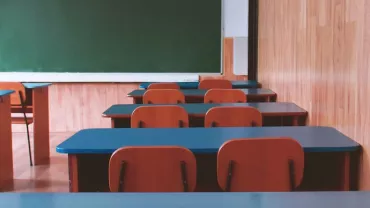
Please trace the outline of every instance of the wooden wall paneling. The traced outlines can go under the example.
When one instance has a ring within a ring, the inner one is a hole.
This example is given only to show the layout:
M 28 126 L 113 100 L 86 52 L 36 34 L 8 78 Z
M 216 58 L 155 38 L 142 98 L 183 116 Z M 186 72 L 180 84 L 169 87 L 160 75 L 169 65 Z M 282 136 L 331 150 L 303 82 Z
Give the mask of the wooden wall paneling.
M 274 90 L 279 96 L 279 101 L 285 101 L 294 102 L 309 112 L 308 125 L 322 125 L 335 127 L 364 146 L 360 172 L 360 189 L 370 190 L 370 163 L 369 159 L 370 141 L 369 135 L 370 115 L 369 105 L 370 85 L 369 61 L 370 57 L 370 1 L 360 0 L 286 0 L 279 1 L 259 0 L 259 22 L 258 81 L 265 87 Z

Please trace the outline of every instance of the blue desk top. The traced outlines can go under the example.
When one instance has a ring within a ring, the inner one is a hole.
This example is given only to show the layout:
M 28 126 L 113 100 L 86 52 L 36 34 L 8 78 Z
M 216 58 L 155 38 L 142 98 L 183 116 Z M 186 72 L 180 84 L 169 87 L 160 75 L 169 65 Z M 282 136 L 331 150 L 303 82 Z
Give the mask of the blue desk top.
M 228 103 L 216 104 L 212 103 L 212 104 L 197 103 L 181 104 L 176 104 L 183 107 L 187 111 L 189 115 L 193 115 L 204 116 L 205 114 L 210 108 L 220 106 L 250 106 L 256 108 L 264 115 L 287 115 L 285 116 L 292 115 L 306 115 L 308 111 L 306 111 L 295 104 L 291 103 L 277 102 L 279 103 L 271 102 L 265 102 L 261 103 Z M 142 106 L 155 106 L 155 104 L 120 104 L 118 105 L 114 105 L 112 106 L 104 112 L 103 111 L 103 116 L 108 117 L 130 117 L 132 113 L 137 107 Z
M 12 90 L 0 90 L 0 97 L 3 96 L 9 95 L 15 92 Z
M 359 149 L 360 145 L 354 141 L 333 128 L 327 127 L 305 127 L 244 127 L 210 128 L 122 128 L 90 129 L 81 130 L 55 148 L 58 153 L 76 154 L 101 153 L 112 153 L 120 147 L 129 146 L 147 146 L 170 145 L 186 147 L 195 153 L 216 153 L 221 145 L 230 139 L 245 138 L 278 137 L 287 136 L 297 140 L 302 146 L 305 152 L 340 152 L 355 151 Z
M 252 81 L 248 80 L 246 81 L 232 81 L 233 88 L 257 88 L 259 83 L 255 81 Z M 199 82 L 177 82 L 181 89 L 197 89 L 199 84 Z M 147 82 L 145 83 L 141 83 L 139 87 L 139 88 L 143 89 L 147 89 L 148 86 L 154 82 Z
M 49 86 L 53 83 L 24 83 L 22 84 L 26 87 L 24 88 L 31 89 L 40 88 Z
M 370 192 L 290 192 L 260 193 L 256 192 L 252 193 L 232 193 L 220 192 L 218 193 L 2 193 L 0 196 L 0 207 L 9 208 L 209 208 L 306 208 L 370 208 Z
M 261 96 L 266 95 L 276 95 L 276 93 L 269 89 L 255 88 L 251 88 L 253 89 L 238 89 L 242 91 L 247 95 L 253 95 L 257 96 L 257 95 Z M 182 89 L 181 91 L 185 96 L 204 97 L 204 96 L 207 91 L 208 90 L 200 89 Z M 146 91 L 147 90 L 142 89 L 140 90 L 135 90 L 129 93 L 128 96 L 131 97 L 142 97 Z

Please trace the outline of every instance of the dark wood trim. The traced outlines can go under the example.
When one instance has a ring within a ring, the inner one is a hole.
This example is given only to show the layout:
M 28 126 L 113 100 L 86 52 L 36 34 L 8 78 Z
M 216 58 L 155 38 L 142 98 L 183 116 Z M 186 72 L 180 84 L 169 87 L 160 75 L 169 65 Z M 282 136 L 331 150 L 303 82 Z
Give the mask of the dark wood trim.
M 249 0 L 249 28 L 248 33 L 249 31 L 248 38 L 249 38 L 248 43 L 248 80 L 252 80 L 257 81 L 258 61 L 258 21 L 259 5 L 258 7 L 259 0 Z

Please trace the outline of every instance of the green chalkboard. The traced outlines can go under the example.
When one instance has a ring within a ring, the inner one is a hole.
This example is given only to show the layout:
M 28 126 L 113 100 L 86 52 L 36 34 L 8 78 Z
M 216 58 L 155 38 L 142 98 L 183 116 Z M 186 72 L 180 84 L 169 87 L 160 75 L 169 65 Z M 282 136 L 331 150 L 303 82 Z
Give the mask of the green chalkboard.
M 221 0 L 0 0 L 0 72 L 119 72 L 126 73 L 141 72 L 208 73 L 220 72 L 221 44 Z

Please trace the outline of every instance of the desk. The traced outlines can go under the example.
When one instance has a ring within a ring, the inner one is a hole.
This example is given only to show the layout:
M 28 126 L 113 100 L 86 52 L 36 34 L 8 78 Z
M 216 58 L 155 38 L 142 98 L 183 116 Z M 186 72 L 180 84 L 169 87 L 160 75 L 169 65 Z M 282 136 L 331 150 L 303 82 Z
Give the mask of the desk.
M 7 183 L 11 182 L 13 178 L 13 162 L 12 141 L 11 115 L 10 100 L 10 94 L 15 92 L 11 90 L 0 90 L 0 189 L 7 185 Z
M 268 102 L 272 101 L 276 101 L 276 93 L 271 90 L 267 89 L 264 89 L 258 88 L 256 89 L 239 89 L 241 90 L 245 93 L 248 102 L 257 101 Z M 199 89 L 184 89 L 180 91 L 184 94 L 186 103 L 204 103 L 204 95 L 206 94 L 207 90 Z M 142 104 L 143 102 L 143 96 L 146 91 L 147 90 L 134 90 L 128 94 L 128 97 L 132 97 L 135 104 Z
M 63 193 L 6 193 L 0 195 L 0 206 L 6 208 L 103 208 L 147 208 L 151 207 L 156 208 L 252 208 L 347 208 L 366 208 L 370 207 L 370 192 L 289 192 L 281 193 L 277 192 L 273 193 L 237 193 L 225 193 L 112 193 L 108 194 L 100 193 L 81 193 L 77 194 Z
M 261 85 L 258 82 L 249 80 L 243 81 L 239 80 L 241 81 L 231 81 L 234 89 L 247 88 L 257 88 Z M 199 82 L 177 82 L 177 83 L 180 87 L 180 89 L 198 89 Z M 148 86 L 154 82 L 147 82 L 145 83 L 141 83 L 139 86 L 139 88 L 143 89 L 147 89 Z
M 68 154 L 69 162 L 69 169 L 71 186 L 70 191 L 74 192 L 95 191 L 108 191 L 108 164 L 111 154 L 120 147 L 129 146 L 141 146 L 172 145 L 185 147 L 191 150 L 197 157 L 198 180 L 197 179 L 198 186 L 203 187 L 210 186 L 212 191 L 217 190 L 216 167 L 216 155 L 220 146 L 225 142 L 231 139 L 238 138 L 254 138 L 288 136 L 298 141 L 302 146 L 305 152 L 305 175 L 301 186 L 301 190 L 322 190 L 322 183 L 331 184 L 327 181 L 334 180 L 328 190 L 333 190 L 338 189 L 345 190 L 349 190 L 350 186 L 350 159 L 351 153 L 358 152 L 360 145 L 333 128 L 327 127 L 251 127 L 247 128 L 239 127 L 230 127 L 228 128 L 135 128 L 103 129 L 91 129 L 81 130 L 65 141 L 56 147 L 56 152 L 64 154 Z M 341 163 L 335 163 L 330 158 L 340 158 Z M 325 172 L 317 175 L 318 170 Z M 338 172 L 343 172 L 346 174 L 338 175 Z M 324 164 L 319 165 L 316 160 Z M 310 156 L 314 161 L 310 162 Z M 345 184 L 341 182 L 346 180 Z M 336 175 L 332 175 L 333 171 Z
M 291 118 L 291 122 L 286 125 L 292 125 L 296 126 L 302 124 L 304 125 L 308 112 L 293 103 L 276 102 L 266 102 L 264 103 L 234 103 L 212 104 L 177 104 L 185 108 L 189 115 L 189 122 L 191 127 L 200 127 L 204 126 L 204 117 L 206 113 L 210 108 L 220 106 L 250 106 L 258 109 L 262 114 L 264 118 L 264 125 L 268 124 L 266 121 L 268 117 L 278 117 L 278 121 L 281 121 L 280 117 L 287 117 Z M 103 117 L 111 118 L 112 122 L 112 128 L 130 127 L 130 120 L 132 112 L 139 106 L 154 106 L 154 104 L 121 104 L 119 105 L 113 105 L 103 113 Z M 277 125 L 274 122 L 273 125 Z
M 33 114 L 33 127 L 34 141 L 33 145 L 34 153 L 34 164 L 37 165 L 48 164 L 50 160 L 49 130 L 49 108 L 48 87 L 52 83 L 23 83 L 26 89 L 26 98 L 27 112 Z M 12 112 L 19 113 L 19 109 L 12 109 Z

